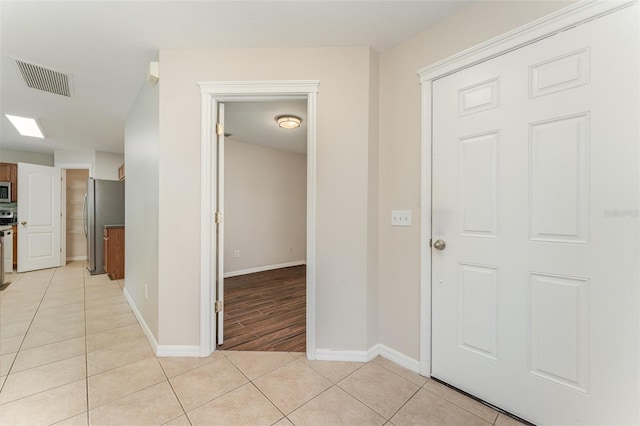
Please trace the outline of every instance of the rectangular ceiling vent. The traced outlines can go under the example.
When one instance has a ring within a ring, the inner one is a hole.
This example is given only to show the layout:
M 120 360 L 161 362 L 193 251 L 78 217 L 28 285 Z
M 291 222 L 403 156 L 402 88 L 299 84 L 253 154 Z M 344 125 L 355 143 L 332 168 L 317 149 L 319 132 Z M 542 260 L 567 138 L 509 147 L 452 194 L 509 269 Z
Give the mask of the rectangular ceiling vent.
M 16 59 L 16 63 L 27 86 L 36 89 L 64 96 L 71 97 L 70 81 L 71 77 L 68 75 L 57 71 Z

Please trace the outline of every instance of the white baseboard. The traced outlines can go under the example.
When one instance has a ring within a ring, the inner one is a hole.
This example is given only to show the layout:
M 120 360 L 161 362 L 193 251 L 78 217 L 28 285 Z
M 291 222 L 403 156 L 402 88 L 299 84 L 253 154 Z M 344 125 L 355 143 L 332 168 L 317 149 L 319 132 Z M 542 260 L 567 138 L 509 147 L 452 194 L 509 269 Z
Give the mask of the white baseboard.
M 86 254 L 85 256 L 81 256 L 67 257 L 66 260 L 67 262 L 71 261 L 86 260 L 87 258 Z
M 396 350 L 381 344 L 379 344 L 379 355 L 407 369 L 419 374 L 420 372 L 420 362 Z
M 316 349 L 315 360 L 334 361 L 367 362 L 378 356 L 383 357 L 413 372 L 419 373 L 420 369 L 420 365 L 419 361 L 405 355 L 396 350 L 381 344 L 376 344 L 367 351 L 333 350 L 331 349 Z
M 361 362 L 368 362 L 368 351 L 337 350 L 327 349 L 316 349 L 315 358 L 316 360 L 329 361 L 338 361 Z
M 154 352 L 157 354 L 158 350 L 158 342 L 146 323 L 130 295 L 126 287 L 125 287 L 123 291 L 124 296 L 132 310 L 134 314 L 142 328 L 144 333 L 151 345 Z
M 145 335 L 149 341 L 157 357 L 200 357 L 200 345 L 159 345 L 155 337 L 149 328 L 130 295 L 126 287 L 123 291 L 125 298 L 141 326 Z
M 289 267 L 304 265 L 306 264 L 306 260 L 297 261 L 279 264 L 262 266 L 260 267 L 252 268 L 241 270 L 226 272 L 224 274 L 224 278 L 228 278 L 243 275 L 271 270 Z
M 156 352 L 156 356 L 161 357 L 201 357 L 200 349 L 200 345 L 159 345 Z

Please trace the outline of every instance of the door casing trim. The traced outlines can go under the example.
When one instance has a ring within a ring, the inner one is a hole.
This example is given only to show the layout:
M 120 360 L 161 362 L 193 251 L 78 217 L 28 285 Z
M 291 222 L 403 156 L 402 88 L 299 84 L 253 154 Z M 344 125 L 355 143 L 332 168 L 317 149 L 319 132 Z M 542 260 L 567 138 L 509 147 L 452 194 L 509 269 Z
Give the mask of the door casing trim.
M 319 80 L 276 80 L 274 81 L 208 81 L 198 82 L 201 95 L 201 217 L 200 248 L 201 256 L 200 289 L 201 314 L 200 327 L 200 355 L 204 357 L 209 356 L 215 349 L 215 335 L 213 302 L 215 293 L 215 256 L 215 228 L 212 224 L 215 206 L 216 151 L 211 149 L 215 136 L 215 128 L 214 113 L 217 109 L 217 103 L 223 101 L 241 101 L 291 99 L 307 99 L 307 215 L 306 322 L 306 344 L 307 358 L 315 360 L 315 299 L 316 277 L 316 146 L 317 139 L 316 108 Z
M 420 311 L 420 375 L 431 377 L 432 347 L 432 324 L 431 320 L 432 294 L 431 268 L 432 258 L 429 242 L 432 237 L 431 220 L 432 214 L 431 193 L 432 183 L 432 104 L 433 100 L 432 83 L 438 79 L 515 50 L 557 33 L 635 4 L 637 0 L 618 2 L 604 2 L 595 0 L 584 0 L 557 11 L 443 60 L 418 70 L 421 87 L 421 220 Z

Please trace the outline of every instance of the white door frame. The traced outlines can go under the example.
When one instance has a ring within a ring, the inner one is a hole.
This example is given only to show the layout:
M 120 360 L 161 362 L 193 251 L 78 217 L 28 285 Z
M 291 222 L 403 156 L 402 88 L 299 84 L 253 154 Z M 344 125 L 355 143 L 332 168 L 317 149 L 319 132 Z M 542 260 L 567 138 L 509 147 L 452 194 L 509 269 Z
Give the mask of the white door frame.
M 215 254 L 215 226 L 212 227 L 215 209 L 215 180 L 216 152 L 212 149 L 215 133 L 215 123 L 214 118 L 218 102 L 245 100 L 307 99 L 307 257 L 306 280 L 306 350 L 308 359 L 315 359 L 315 297 L 316 275 L 316 103 L 319 80 L 279 81 L 224 81 L 198 82 L 201 93 L 201 230 L 200 234 L 201 262 L 201 291 L 200 356 L 209 356 L 215 349 L 215 335 L 213 302 L 215 293 Z
M 431 310 L 432 296 L 431 267 L 432 255 L 430 245 L 431 233 L 432 191 L 432 85 L 435 80 L 509 52 L 570 28 L 634 4 L 637 0 L 621 2 L 604 2 L 589 0 L 584 0 L 471 48 L 418 71 L 421 85 L 421 263 L 420 286 L 420 375 L 431 377 Z

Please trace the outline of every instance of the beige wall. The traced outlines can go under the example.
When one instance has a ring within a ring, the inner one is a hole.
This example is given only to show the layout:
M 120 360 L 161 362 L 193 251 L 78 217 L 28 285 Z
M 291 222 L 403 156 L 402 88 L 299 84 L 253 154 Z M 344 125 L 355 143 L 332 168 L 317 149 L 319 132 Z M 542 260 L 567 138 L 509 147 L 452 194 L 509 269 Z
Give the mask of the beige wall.
M 124 162 L 124 154 L 96 151 L 95 154 L 95 179 L 118 180 L 118 169 Z
M 113 180 L 118 180 L 118 169 L 124 162 L 124 155 L 122 154 L 89 150 L 55 150 L 54 155 L 54 162 L 57 167 L 61 165 L 63 166 L 71 164 L 92 164 L 91 177 L 98 179 Z
M 145 83 L 125 121 L 125 156 L 126 164 L 125 199 L 125 288 L 155 338 L 159 340 L 158 313 L 159 294 L 158 283 L 158 181 L 159 107 L 159 88 Z M 176 226 L 167 230 L 171 232 L 176 231 Z M 146 284 L 148 297 L 144 297 Z M 171 265 L 179 269 L 181 265 Z
M 419 359 L 419 337 L 420 223 L 420 88 L 416 71 L 426 66 L 548 14 L 571 3 L 548 1 L 490 1 L 475 3 L 436 26 L 395 47 L 382 53 L 380 59 L 380 205 L 379 245 L 380 249 L 380 342 L 414 359 Z M 413 227 L 391 227 L 388 219 L 392 209 L 410 209 L 413 213 Z
M 160 344 L 181 345 L 195 345 L 199 343 L 200 308 L 200 98 L 197 81 L 207 81 L 320 79 L 320 92 L 318 96 L 317 197 L 317 344 L 318 348 L 367 350 L 368 220 L 368 166 L 371 153 L 369 124 L 371 95 L 369 78 L 371 54 L 370 48 L 241 49 L 160 50 L 162 82 L 160 89 L 159 205 Z M 176 205 L 188 216 L 176 221 Z
M 0 149 L 0 162 L 15 163 L 21 162 L 46 166 L 54 166 L 54 158 L 53 154 L 38 153 L 21 151 L 17 151 L 4 149 Z
M 293 153 L 242 142 L 227 138 L 225 142 L 225 192 L 224 221 L 225 226 L 224 243 L 224 269 L 225 273 L 306 260 L 306 155 Z M 240 257 L 236 258 L 233 253 L 239 249 Z

